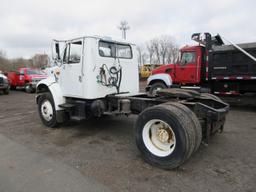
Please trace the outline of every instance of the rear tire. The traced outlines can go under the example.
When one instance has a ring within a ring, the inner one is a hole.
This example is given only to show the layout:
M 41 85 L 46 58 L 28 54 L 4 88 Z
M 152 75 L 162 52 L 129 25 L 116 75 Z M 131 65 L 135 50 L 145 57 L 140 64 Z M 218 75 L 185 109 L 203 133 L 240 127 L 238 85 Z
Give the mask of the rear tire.
M 170 103 L 165 105 L 160 105 L 148 108 L 141 113 L 138 118 L 135 125 L 135 129 L 136 143 L 138 148 L 141 152 L 144 159 L 148 163 L 161 168 L 168 169 L 176 168 L 186 161 L 196 149 L 198 144 L 198 140 L 195 129 L 193 128 L 194 124 L 193 122 L 187 113 L 184 113 L 184 110 Z M 170 149 L 166 147 L 170 143 Z M 172 144 L 171 141 L 176 141 Z
M 164 83 L 160 82 L 155 82 L 157 83 L 153 83 L 150 88 L 149 90 L 149 94 L 153 96 L 157 95 L 157 91 L 159 91 L 159 90 L 167 88 L 167 87 Z
M 195 136 L 195 147 L 193 152 L 196 152 L 200 145 L 202 141 L 202 128 L 198 118 L 197 117 L 195 113 L 186 106 L 180 103 L 176 102 L 172 102 L 171 105 L 173 105 L 177 107 L 183 111 L 190 119 L 191 121 L 190 125 L 193 130 L 194 128 Z
M 54 103 L 53 98 L 51 94 L 52 93 L 47 92 L 46 93 L 42 93 L 39 97 L 38 102 L 38 110 L 40 118 L 43 124 L 47 126 L 52 128 L 57 126 L 58 124 L 56 116 L 56 112 Z

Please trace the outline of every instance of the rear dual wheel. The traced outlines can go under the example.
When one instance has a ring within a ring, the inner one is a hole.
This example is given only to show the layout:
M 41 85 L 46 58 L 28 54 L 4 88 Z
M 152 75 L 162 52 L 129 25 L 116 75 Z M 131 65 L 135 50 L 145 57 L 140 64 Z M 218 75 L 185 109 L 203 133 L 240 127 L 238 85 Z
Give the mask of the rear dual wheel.
M 196 116 L 190 109 L 185 106 L 181 104 L 173 103 L 167 103 L 169 104 L 160 105 L 148 108 L 140 114 L 137 120 L 135 125 L 136 143 L 138 148 L 141 152 L 144 160 L 153 165 L 161 168 L 170 169 L 175 168 L 179 166 L 187 160 L 198 148 L 201 142 L 202 138 L 202 132 L 200 124 Z

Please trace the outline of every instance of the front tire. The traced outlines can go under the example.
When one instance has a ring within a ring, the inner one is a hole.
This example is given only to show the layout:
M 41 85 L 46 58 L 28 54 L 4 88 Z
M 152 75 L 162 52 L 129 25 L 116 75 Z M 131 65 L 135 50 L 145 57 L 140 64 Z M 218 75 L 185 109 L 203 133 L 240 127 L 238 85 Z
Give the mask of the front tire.
M 48 92 L 44 93 L 43 93 L 39 96 L 38 103 L 38 110 L 40 118 L 43 124 L 47 126 L 52 128 L 57 126 L 58 124 L 56 116 L 56 112 L 52 95 Z
M 157 91 L 167 88 L 167 87 L 164 83 L 160 82 L 155 82 L 157 83 L 153 83 L 150 88 L 149 90 L 149 94 L 153 96 L 157 95 Z
M 7 88 L 3 90 L 3 94 L 8 95 L 9 93 L 9 88 Z
M 28 83 L 26 84 L 25 85 L 25 92 L 28 93 L 33 93 L 33 89 L 31 85 Z
M 189 114 L 184 112 L 184 109 L 179 106 L 173 105 L 169 103 L 148 108 L 140 114 L 136 122 L 135 129 L 136 143 L 138 148 L 141 152 L 144 160 L 150 164 L 161 168 L 168 169 L 172 169 L 178 167 L 182 164 L 197 150 L 201 137 L 197 135 L 197 132 L 194 127 L 195 126 L 193 120 L 189 116 Z

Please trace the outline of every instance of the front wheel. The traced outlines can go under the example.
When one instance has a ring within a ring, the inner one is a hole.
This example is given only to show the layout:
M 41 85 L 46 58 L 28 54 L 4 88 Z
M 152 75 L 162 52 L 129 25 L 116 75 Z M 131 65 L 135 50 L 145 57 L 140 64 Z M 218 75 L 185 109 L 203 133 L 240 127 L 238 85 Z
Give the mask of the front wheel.
M 149 90 L 149 94 L 153 96 L 157 95 L 157 91 L 159 91 L 168 87 L 163 83 L 161 82 L 155 82 L 157 83 L 153 83 L 150 88 Z
M 33 93 L 33 89 L 31 85 L 28 83 L 25 85 L 25 92 L 28 93 Z
M 38 101 L 38 110 L 40 118 L 44 125 L 45 125 L 52 128 L 57 126 L 58 124 L 56 116 L 56 112 L 53 99 L 51 93 L 47 92 L 40 95 Z

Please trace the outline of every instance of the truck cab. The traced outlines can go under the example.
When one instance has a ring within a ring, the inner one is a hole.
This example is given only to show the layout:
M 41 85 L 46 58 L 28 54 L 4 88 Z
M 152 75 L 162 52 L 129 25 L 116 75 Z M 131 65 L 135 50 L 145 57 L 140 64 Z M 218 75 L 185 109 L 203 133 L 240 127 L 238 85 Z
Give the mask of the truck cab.
M 180 49 L 179 58 L 177 62 L 175 63 L 164 65 L 155 69 L 152 72 L 152 76 L 148 78 L 148 83 L 147 92 L 150 88 L 155 90 L 168 87 L 172 85 L 197 85 L 201 83 L 201 78 L 205 75 L 203 69 L 202 71 L 202 66 L 206 66 L 206 60 L 205 47 L 203 46 L 197 45 L 199 46 L 184 46 L 184 47 Z M 159 78 L 153 78 L 158 76 L 158 74 L 166 74 L 166 78 L 163 79 Z M 170 81 L 164 79 L 168 79 L 169 77 Z

